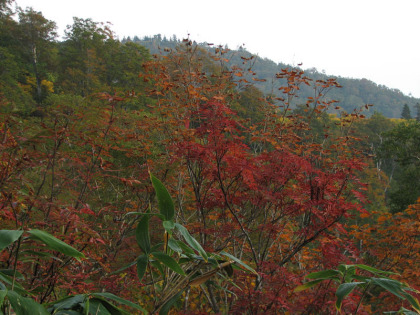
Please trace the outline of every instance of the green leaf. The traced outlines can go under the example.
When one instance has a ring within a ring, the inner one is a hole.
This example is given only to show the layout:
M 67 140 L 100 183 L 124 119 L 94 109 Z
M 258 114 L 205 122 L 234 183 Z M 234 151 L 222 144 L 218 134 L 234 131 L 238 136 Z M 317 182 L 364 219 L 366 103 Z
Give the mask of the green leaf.
M 166 302 L 161 308 L 159 312 L 159 315 L 164 315 L 168 314 L 169 311 L 173 304 L 179 299 L 183 292 L 183 290 L 182 290 L 179 292 Z
M 91 314 L 114 315 L 128 315 L 132 314 L 112 304 L 102 297 L 101 298 L 101 293 L 95 293 L 91 295 L 90 301 L 90 305 L 92 305 L 96 310 L 97 308 L 97 313 L 93 313 Z M 91 310 L 92 306 L 90 306 L 89 310 Z M 108 297 L 111 295 L 110 293 Z M 105 295 L 107 295 L 106 292 Z M 128 302 L 130 301 L 125 301 Z
M 342 264 L 341 263 L 338 267 L 338 271 L 339 271 L 343 274 L 346 272 L 348 265 Z
M 80 258 L 85 258 L 84 254 L 76 250 L 76 249 L 62 241 L 56 238 L 47 232 L 35 229 L 33 229 L 27 232 L 30 234 L 30 239 L 34 239 L 43 242 L 49 249 L 57 251 L 62 253 L 68 256 L 73 257 L 80 261 Z
M 149 261 L 154 267 L 158 269 L 162 276 L 163 274 L 164 276 L 165 272 L 164 269 L 162 265 L 159 260 L 154 260 L 150 259 Z
M 10 287 L 12 287 L 13 283 L 13 278 L 7 275 L 0 273 L 0 281 L 4 283 Z M 14 291 L 15 291 L 20 294 L 24 295 L 28 295 L 29 294 L 23 287 L 20 283 L 14 282 Z
M 154 188 L 156 192 L 156 196 L 158 201 L 159 210 L 162 215 L 164 216 L 166 221 L 172 220 L 175 214 L 173 201 L 169 193 L 165 187 L 161 182 L 159 182 L 161 181 L 151 174 L 150 173 L 150 177 Z
M 409 302 L 414 309 L 420 312 L 420 305 L 417 299 L 408 293 L 406 292 L 402 292 L 402 294 Z
M 353 275 L 352 279 L 353 278 L 355 280 L 357 280 L 363 282 L 367 282 L 371 281 L 372 277 L 369 277 L 357 275 Z
M 175 226 L 177 229 L 181 234 L 187 243 L 202 256 L 207 263 L 208 257 L 206 253 L 202 247 L 195 238 L 193 238 L 185 227 L 177 223 L 175 223 Z
M 342 264 L 338 266 L 338 270 L 344 275 L 344 282 L 352 282 L 354 276 L 356 272 L 356 267 L 353 265 L 348 265 Z
M 25 279 L 24 275 L 23 275 L 19 272 L 12 269 L 1 269 L 0 272 L 1 273 L 8 276 L 13 277 L 14 275 L 16 279 L 23 280 Z
M 403 307 L 400 307 L 402 308 L 398 311 L 394 311 L 384 312 L 384 314 L 397 314 L 412 315 L 416 315 L 420 314 L 418 312 L 414 312 L 407 309 Z
M 159 249 L 163 247 L 164 243 L 162 242 L 160 242 L 155 245 L 151 247 L 150 252 L 158 251 Z
M 153 252 L 152 255 L 161 262 L 169 268 L 179 274 L 184 275 L 186 274 L 176 261 L 171 257 L 161 252 Z
M 84 310 L 84 315 L 89 315 L 90 304 L 90 300 L 88 297 L 85 301 L 84 306 L 83 304 Z
M 77 308 L 78 306 L 83 304 L 87 297 L 85 294 L 80 294 L 78 295 L 70 296 L 54 302 L 49 304 L 48 311 L 55 314 L 59 311 L 62 310 L 72 310 L 73 308 Z
M 47 311 L 43 306 L 32 299 L 30 298 L 23 297 L 14 291 L 8 291 L 7 294 L 10 303 L 13 309 L 17 315 L 50 315 Z
M 329 270 L 325 270 L 308 274 L 305 278 L 312 279 L 337 279 L 340 274 L 341 274 L 338 270 L 334 270 L 330 269 Z
M 390 274 L 398 275 L 398 274 L 393 272 L 380 270 L 373 267 L 361 264 L 354 265 L 357 267 L 357 268 L 368 271 L 374 274 Z
M 365 283 L 363 282 L 352 282 L 350 283 L 343 283 L 337 288 L 336 295 L 337 296 L 336 305 L 337 310 L 340 312 L 343 299 L 353 291 L 355 287 L 356 287 L 359 285 Z
M 146 255 L 142 255 L 138 257 L 137 262 L 137 272 L 139 280 L 140 281 L 142 280 L 146 271 L 147 266 L 148 262 L 148 256 Z
M 356 267 L 355 266 L 351 266 L 346 270 L 345 277 L 345 282 L 351 282 L 354 276 L 356 271 Z
M 418 293 L 420 293 L 420 291 L 406 285 L 402 283 L 402 288 L 404 291 L 408 291 Z
M 389 292 L 395 295 L 401 299 L 405 299 L 401 293 L 403 292 L 402 289 L 402 285 L 403 284 L 398 281 L 392 279 L 386 278 L 372 278 L 372 283 L 382 287 L 383 288 Z
M 163 226 L 168 233 L 171 234 L 172 234 L 172 230 L 174 229 L 175 225 L 173 221 L 165 221 L 167 220 L 163 221 Z
M 169 248 L 170 248 L 175 252 L 182 253 L 182 248 L 178 245 L 177 241 L 176 241 L 172 238 L 170 238 L 168 242 L 168 244 Z
M 226 252 L 223 251 L 219 253 L 219 254 L 227 257 L 231 259 L 249 271 L 257 275 L 259 274 L 252 268 L 243 262 L 241 260 Z
M 307 282 L 295 288 L 293 292 L 299 292 L 307 289 L 312 287 L 325 280 L 326 279 L 317 279 L 319 280 L 315 280 Z
M 121 315 L 122 313 L 117 311 L 113 312 L 111 312 L 103 305 L 102 300 L 96 298 L 93 298 L 89 299 L 89 304 L 85 304 L 88 306 L 88 312 L 89 314 L 102 315 Z
M 23 230 L 0 230 L 0 251 L 2 250 L 14 242 L 19 239 L 23 232 Z
M 181 248 L 184 254 L 190 256 L 196 256 L 196 255 L 193 249 L 191 249 L 188 245 L 181 241 L 177 240 L 178 241 L 175 241 L 177 245 Z M 198 256 L 196 257 L 200 257 L 202 256 Z
M 103 293 L 93 293 L 92 296 L 97 296 L 102 297 L 115 301 L 119 303 L 136 309 L 139 310 L 144 313 L 147 313 L 147 311 L 140 306 L 132 302 L 119 297 L 111 293 L 105 292 Z
M 191 257 L 185 256 L 187 257 L 180 257 L 178 261 L 179 264 L 181 265 L 192 261 L 193 259 Z
M 8 291 L 6 290 L 0 290 L 0 307 L 3 305 L 4 299 L 7 294 Z M 1 309 L 0 308 L 0 313 L 1 313 Z
M 136 239 L 139 246 L 144 253 L 149 254 L 150 252 L 150 247 L 149 224 L 149 216 L 146 215 L 142 217 L 142 218 L 139 222 L 136 229 Z

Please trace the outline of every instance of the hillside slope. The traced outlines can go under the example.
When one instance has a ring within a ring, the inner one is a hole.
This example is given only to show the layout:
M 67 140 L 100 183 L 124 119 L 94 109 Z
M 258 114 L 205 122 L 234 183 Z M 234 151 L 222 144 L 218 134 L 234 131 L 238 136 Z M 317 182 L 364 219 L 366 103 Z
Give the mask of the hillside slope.
M 342 88 L 331 91 L 328 97 L 339 101 L 342 108 L 349 112 L 366 104 L 372 104 L 374 105 L 367 114 L 369 116 L 376 111 L 390 118 L 400 118 L 404 104 L 409 105 L 414 117 L 415 113 L 415 104 L 420 103 L 419 99 L 405 95 L 397 89 L 392 89 L 366 79 L 347 78 L 339 76 L 335 77 Z M 237 65 L 241 65 L 243 61 L 240 57 L 256 56 L 252 63 L 252 69 L 257 75 L 258 79 L 265 80 L 265 82 L 256 82 L 255 85 L 267 95 L 278 89 L 280 83 L 272 78 L 283 68 L 292 67 L 289 65 L 275 62 L 266 58 L 261 58 L 243 49 L 238 50 L 231 50 L 228 63 L 230 66 Z M 172 49 L 176 47 L 181 41 L 174 36 L 170 39 L 162 38 L 159 34 L 152 37 L 145 37 L 142 39 L 136 36 L 132 39 L 124 39 L 123 41 L 131 40 L 144 46 L 149 49 L 152 54 L 158 54 L 166 48 Z M 307 76 L 314 80 L 326 80 L 333 77 L 320 72 L 314 68 L 305 71 Z M 302 88 L 301 98 L 306 98 L 312 96 L 313 91 L 307 88 Z M 199 45 L 207 49 L 211 49 L 204 43 Z

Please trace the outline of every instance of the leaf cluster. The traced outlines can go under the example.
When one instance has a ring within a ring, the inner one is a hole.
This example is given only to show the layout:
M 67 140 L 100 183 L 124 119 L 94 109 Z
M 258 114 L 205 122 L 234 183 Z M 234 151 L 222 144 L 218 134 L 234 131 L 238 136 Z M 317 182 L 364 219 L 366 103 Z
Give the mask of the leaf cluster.
M 332 269 L 311 273 L 306 276 L 307 279 L 314 279 L 295 288 L 294 292 L 299 292 L 305 290 L 325 281 L 333 281 L 338 284 L 336 291 L 336 302 L 335 304 L 337 311 L 341 312 L 343 301 L 346 297 L 356 289 L 360 290 L 363 294 L 360 298 L 359 303 L 356 309 L 356 313 L 365 296 L 373 286 L 377 286 L 403 300 L 407 300 L 413 309 L 418 313 L 420 313 L 420 305 L 418 301 L 410 292 L 419 293 L 418 291 L 408 286 L 403 283 L 388 277 L 388 275 L 392 275 L 396 273 L 380 270 L 373 267 L 361 264 L 351 265 L 342 265 L 344 264 L 338 266 L 338 270 Z M 375 276 L 370 276 L 362 275 L 357 272 L 358 270 L 365 271 Z M 405 314 L 410 314 L 409 310 L 401 312 Z

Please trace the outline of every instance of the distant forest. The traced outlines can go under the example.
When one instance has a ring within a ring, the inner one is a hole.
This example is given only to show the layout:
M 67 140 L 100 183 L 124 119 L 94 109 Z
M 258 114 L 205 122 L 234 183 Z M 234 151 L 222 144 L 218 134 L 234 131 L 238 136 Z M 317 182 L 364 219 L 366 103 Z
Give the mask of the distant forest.
M 305 75 L 314 80 L 326 80 L 330 78 L 335 78 L 342 88 L 331 91 L 326 97 L 339 101 L 339 105 L 348 112 L 352 112 L 354 108 L 362 107 L 369 103 L 374 105 L 366 115 L 369 116 L 376 112 L 378 112 L 389 118 L 400 118 L 405 104 L 410 108 L 412 113 L 415 113 L 416 104 L 420 103 L 420 99 L 405 95 L 400 90 L 389 88 L 366 79 L 359 79 L 329 76 L 319 71 L 315 68 L 305 70 Z M 254 86 L 258 87 L 263 93 L 267 95 L 281 86 L 282 82 L 278 80 L 273 80 L 276 74 L 284 68 L 291 66 L 283 63 L 278 63 L 266 58 L 261 58 L 243 48 L 237 50 L 231 49 L 227 64 L 229 66 L 243 66 L 243 58 L 249 58 L 254 55 L 252 63 L 252 71 L 256 73 L 258 79 L 265 80 L 264 82 L 253 82 Z M 165 49 L 173 49 L 183 41 L 174 35 L 169 39 L 159 34 L 152 36 L 147 36 L 140 38 L 137 36 L 124 38 L 122 42 L 132 41 L 145 47 L 153 54 L 165 53 Z M 302 104 L 313 94 L 313 90 L 307 87 L 303 87 L 300 94 Z M 201 47 L 214 51 L 217 47 L 212 47 L 205 43 L 196 43 Z

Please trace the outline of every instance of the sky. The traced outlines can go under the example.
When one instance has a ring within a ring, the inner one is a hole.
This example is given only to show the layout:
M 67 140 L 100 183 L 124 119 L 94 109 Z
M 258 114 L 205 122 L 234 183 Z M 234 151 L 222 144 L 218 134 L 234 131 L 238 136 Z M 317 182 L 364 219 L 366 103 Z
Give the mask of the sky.
M 226 45 L 233 49 L 243 45 L 248 51 L 261 57 L 288 64 L 295 65 L 302 63 L 302 69 L 314 68 L 330 75 L 353 78 L 365 78 L 420 99 L 420 25 L 419 20 L 420 0 L 257 0 L 213 0 L 209 1 L 191 0 L 122 0 L 115 1 L 99 0 L 16 0 L 16 4 L 23 8 L 30 7 L 43 13 L 44 17 L 57 23 L 59 35 L 63 35 L 66 25 L 72 24 L 72 17 L 90 18 L 97 22 L 111 22 L 114 33 L 120 38 L 136 35 L 140 37 L 159 34 L 170 37 L 174 34 L 179 38 L 185 38 L 189 35 L 193 41 Z

